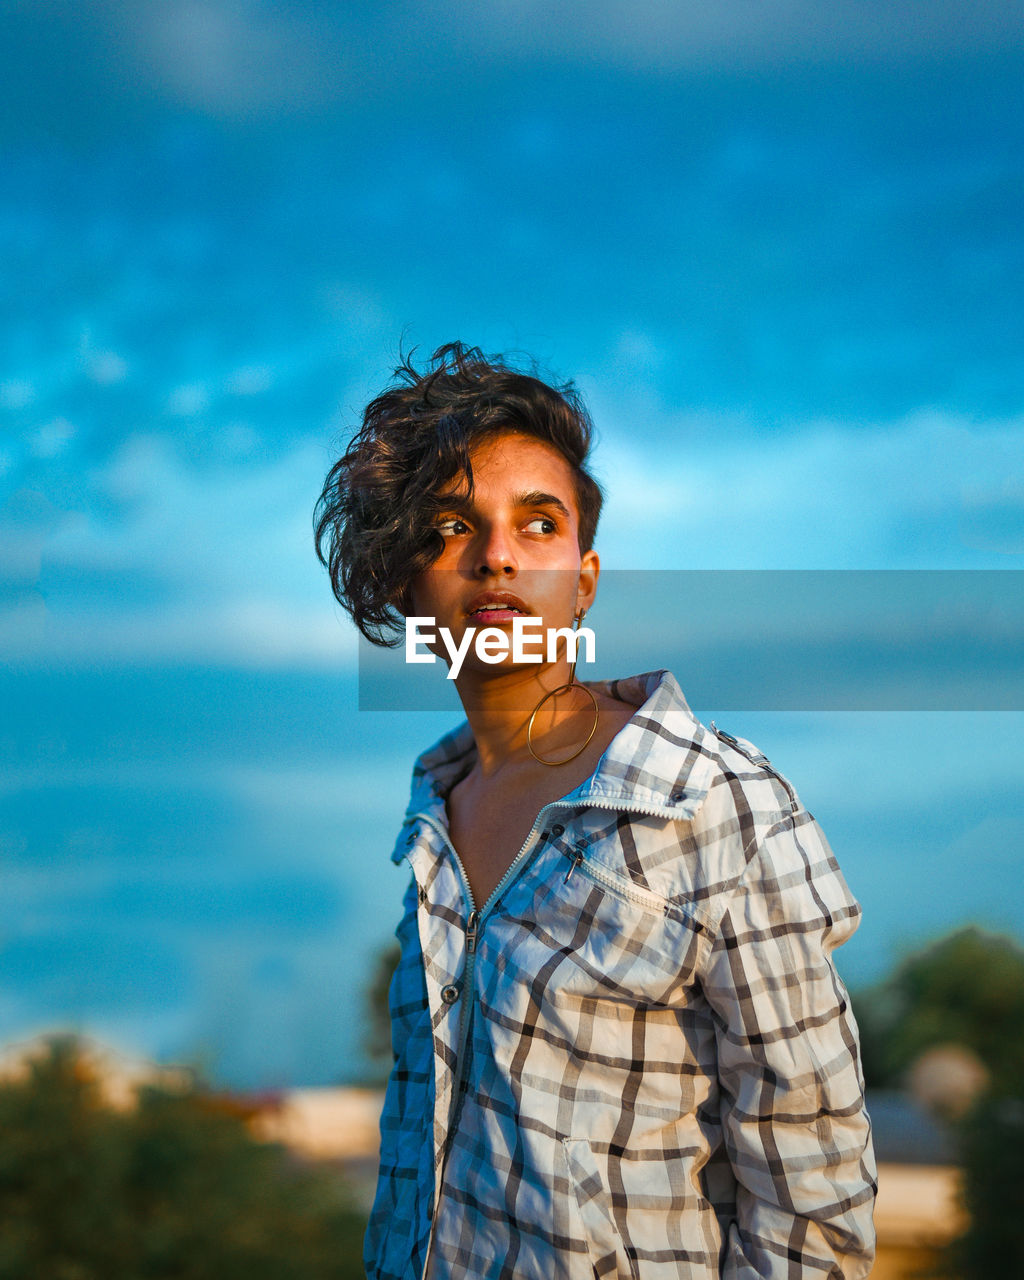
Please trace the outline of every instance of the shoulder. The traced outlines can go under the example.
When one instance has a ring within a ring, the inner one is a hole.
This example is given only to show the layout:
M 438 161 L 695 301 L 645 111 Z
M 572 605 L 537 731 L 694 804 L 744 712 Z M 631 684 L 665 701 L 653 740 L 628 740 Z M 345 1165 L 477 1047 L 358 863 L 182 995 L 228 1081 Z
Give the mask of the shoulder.
M 464 721 L 444 735 L 417 757 L 412 770 L 410 809 L 429 798 L 446 795 L 460 778 L 468 771 L 476 757 L 475 743 L 468 722 Z
M 708 727 L 694 715 L 672 673 L 664 670 L 605 684 L 602 689 L 637 708 L 610 746 L 597 776 L 609 787 L 617 781 L 633 792 L 654 799 L 660 796 L 679 818 L 700 822 L 702 809 L 717 813 L 730 806 L 763 824 L 801 806 L 794 786 L 752 742 L 719 728 L 713 720 Z
M 719 898 L 723 916 L 736 910 L 749 923 L 763 915 L 763 931 L 781 927 L 779 921 L 800 922 L 803 929 L 823 925 L 829 930 L 831 947 L 842 943 L 857 926 L 861 909 L 850 891 L 824 831 L 799 798 L 792 784 L 753 743 L 724 731 L 712 722 L 710 729 L 718 743 L 718 771 L 699 819 L 703 830 L 713 843 L 715 831 L 730 830 L 732 848 L 722 859 L 723 886 L 730 889 Z
M 714 863 L 714 875 L 722 888 L 766 876 L 771 880 L 793 876 L 808 882 L 841 874 L 821 826 L 802 801 L 792 780 L 752 741 L 718 725 L 713 719 L 705 726 L 686 707 L 692 722 L 691 733 L 704 761 L 704 795 L 691 820 L 692 835 L 705 860 Z
M 716 788 L 728 796 L 728 801 L 749 812 L 752 817 L 762 823 L 772 823 L 804 808 L 793 784 L 758 747 L 748 740 L 730 733 L 711 721 L 706 739 L 715 768 L 711 789 Z
M 583 787 L 579 798 L 610 808 L 618 805 L 658 843 L 669 837 L 668 820 L 681 854 L 664 866 L 665 875 L 677 874 L 710 897 L 738 881 L 759 846 L 780 826 L 813 821 L 804 809 L 790 780 L 751 742 L 713 724 L 706 726 L 693 714 L 671 672 L 658 671 L 605 686 L 638 707 L 633 716 L 613 740 L 592 779 Z

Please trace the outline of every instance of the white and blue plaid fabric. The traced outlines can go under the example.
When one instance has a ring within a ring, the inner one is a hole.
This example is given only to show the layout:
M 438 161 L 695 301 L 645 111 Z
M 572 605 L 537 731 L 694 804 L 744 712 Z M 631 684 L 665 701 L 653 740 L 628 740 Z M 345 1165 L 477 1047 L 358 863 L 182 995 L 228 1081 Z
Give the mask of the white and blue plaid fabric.
M 413 873 L 398 934 L 402 952 L 390 996 L 395 1060 L 385 1099 L 378 1189 L 365 1247 L 370 1280 L 548 1280 L 730 1278 L 865 1277 L 873 1257 L 874 1170 L 854 1020 L 830 953 L 853 933 L 860 915 L 822 832 L 788 783 L 751 744 L 705 728 L 693 716 L 671 674 L 659 671 L 602 687 L 639 708 L 583 785 L 541 811 L 524 850 L 489 902 L 476 911 L 447 834 L 445 796 L 473 763 L 475 746 L 465 724 L 417 761 L 407 819 L 393 857 L 408 860 Z

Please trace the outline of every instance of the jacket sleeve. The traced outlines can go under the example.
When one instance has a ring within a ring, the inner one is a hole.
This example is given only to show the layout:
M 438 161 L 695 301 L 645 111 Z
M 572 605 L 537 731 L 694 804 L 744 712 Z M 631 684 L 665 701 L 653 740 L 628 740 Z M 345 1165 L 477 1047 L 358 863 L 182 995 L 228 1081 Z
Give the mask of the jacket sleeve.
M 737 1184 L 736 1216 L 723 1243 L 723 1276 L 731 1280 L 819 1278 L 857 1280 L 868 1275 L 874 1253 L 872 1214 L 876 1185 L 869 1121 L 865 1110 L 857 1031 L 846 991 L 832 964 L 831 951 L 854 932 L 860 915 L 821 830 L 807 811 L 800 808 L 779 821 L 761 840 L 730 897 L 709 956 L 704 989 L 715 1019 L 724 1142 Z

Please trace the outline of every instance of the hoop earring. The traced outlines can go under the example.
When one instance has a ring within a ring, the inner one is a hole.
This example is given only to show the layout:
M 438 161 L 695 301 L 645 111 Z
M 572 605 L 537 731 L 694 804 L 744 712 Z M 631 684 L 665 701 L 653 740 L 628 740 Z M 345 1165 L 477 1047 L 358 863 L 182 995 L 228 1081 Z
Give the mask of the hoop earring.
M 576 655 L 577 649 L 574 649 L 574 659 L 570 666 L 569 678 L 566 683 L 546 693 L 537 704 L 530 717 L 527 729 L 527 744 L 533 758 L 543 765 L 554 767 L 570 762 L 583 752 L 595 735 L 598 726 L 600 713 L 596 697 L 588 687 L 575 681 Z M 532 742 L 532 732 L 537 714 L 547 701 L 560 693 L 578 688 L 590 697 L 594 707 L 594 721 L 589 733 L 581 746 L 569 755 L 554 760 L 542 758 L 534 748 Z M 574 632 L 580 627 L 586 612 L 581 610 L 574 618 Z

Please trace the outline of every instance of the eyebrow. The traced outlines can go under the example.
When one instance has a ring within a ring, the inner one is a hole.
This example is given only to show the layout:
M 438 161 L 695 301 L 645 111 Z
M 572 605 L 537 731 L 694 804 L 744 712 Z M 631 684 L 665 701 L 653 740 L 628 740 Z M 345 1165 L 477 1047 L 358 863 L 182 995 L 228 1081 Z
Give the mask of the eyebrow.
M 547 507 L 558 511 L 567 519 L 572 519 L 572 514 L 563 501 L 555 495 L 542 491 L 534 490 L 512 494 L 512 505 L 517 508 L 532 507 Z M 445 495 L 442 510 L 457 513 L 469 513 L 473 506 L 472 500 L 465 492 Z
M 518 507 L 548 507 L 556 509 L 567 518 L 571 518 L 571 513 L 562 500 L 555 495 L 541 491 L 529 491 L 513 495 L 513 504 Z

